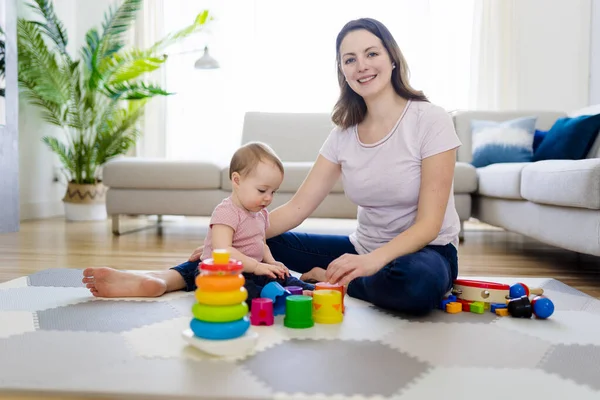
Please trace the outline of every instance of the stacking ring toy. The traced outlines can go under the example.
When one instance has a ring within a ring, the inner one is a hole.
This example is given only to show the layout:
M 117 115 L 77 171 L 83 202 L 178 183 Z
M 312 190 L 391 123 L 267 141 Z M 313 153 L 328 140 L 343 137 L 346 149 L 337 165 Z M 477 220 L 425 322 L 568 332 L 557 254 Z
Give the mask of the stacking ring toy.
M 222 276 L 200 275 L 196 277 L 196 287 L 202 291 L 213 292 L 218 292 L 235 291 L 244 285 L 245 279 L 243 275 L 239 274 L 238 275 Z
M 202 290 L 196 290 L 195 295 L 197 301 L 202 304 L 223 306 L 224 305 L 235 305 L 245 301 L 248 297 L 248 293 L 244 286 L 237 290 L 220 292 L 210 292 Z
M 195 319 L 191 320 L 190 327 L 196 337 L 212 340 L 226 340 L 236 338 L 242 336 L 249 329 L 250 323 L 248 316 L 235 321 L 224 323 L 217 323 L 202 321 Z
M 220 306 L 212 306 L 196 303 L 192 307 L 192 312 L 194 317 L 199 320 L 207 322 L 229 322 L 241 319 L 248 314 L 248 306 L 245 302 L 234 305 Z

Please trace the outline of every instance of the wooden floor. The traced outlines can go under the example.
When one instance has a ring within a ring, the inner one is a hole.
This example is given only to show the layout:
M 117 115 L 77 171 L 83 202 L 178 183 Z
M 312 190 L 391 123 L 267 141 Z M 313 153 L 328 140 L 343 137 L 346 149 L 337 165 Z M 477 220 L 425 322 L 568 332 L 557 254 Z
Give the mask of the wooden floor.
M 183 218 L 166 221 L 160 230 L 155 228 L 143 229 L 117 237 L 112 235 L 109 221 L 70 223 L 61 218 L 23 222 L 18 233 L 0 234 L 0 283 L 44 269 L 57 267 L 82 269 L 88 266 L 110 266 L 115 268 L 145 270 L 164 269 L 185 261 L 195 247 L 201 244 L 206 228 L 206 218 Z M 515 276 L 552 277 L 600 299 L 600 258 L 583 255 L 544 245 L 520 235 L 491 228 L 481 224 L 467 224 L 465 239 L 459 248 L 460 274 L 464 276 Z M 123 225 L 127 229 L 144 227 L 151 223 L 145 218 L 136 218 L 124 221 Z

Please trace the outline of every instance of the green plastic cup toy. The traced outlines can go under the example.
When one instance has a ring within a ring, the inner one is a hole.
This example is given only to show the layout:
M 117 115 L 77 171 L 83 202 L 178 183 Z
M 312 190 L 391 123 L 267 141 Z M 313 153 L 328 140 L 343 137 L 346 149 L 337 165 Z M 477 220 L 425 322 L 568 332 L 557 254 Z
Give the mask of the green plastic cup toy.
M 301 295 L 292 295 L 287 297 L 286 298 L 286 315 L 284 319 L 284 327 L 299 329 L 309 328 L 314 326 L 314 321 L 312 317 L 312 297 Z

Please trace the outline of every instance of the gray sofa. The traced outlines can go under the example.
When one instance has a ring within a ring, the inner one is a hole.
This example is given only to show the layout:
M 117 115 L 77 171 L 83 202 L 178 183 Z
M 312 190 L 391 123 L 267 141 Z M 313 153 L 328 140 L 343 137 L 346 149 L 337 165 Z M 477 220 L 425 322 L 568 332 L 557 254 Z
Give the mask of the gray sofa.
M 452 113 L 454 124 L 463 145 L 458 152 L 453 189 L 458 213 L 462 222 L 474 217 L 484 222 L 529 236 L 549 244 L 587 254 L 600 255 L 600 139 L 586 160 L 558 160 L 513 164 L 497 164 L 477 169 L 471 165 L 471 140 L 470 121 L 474 119 L 503 120 L 537 114 L 539 129 L 549 129 L 555 120 L 566 114 L 553 112 L 482 112 L 464 111 Z M 159 159 L 121 158 L 108 162 L 103 171 L 104 182 L 109 188 L 107 194 L 107 213 L 113 217 L 113 233 L 120 234 L 119 215 L 174 215 L 209 216 L 216 205 L 230 193 L 231 187 L 228 177 L 228 159 L 219 165 L 197 161 L 175 161 Z M 331 130 L 332 125 L 328 114 L 276 113 L 262 113 L 252 112 L 246 114 L 243 126 L 242 143 L 257 140 L 269 143 L 284 161 L 286 172 L 284 181 L 271 207 L 275 208 L 291 198 L 308 173 L 323 142 Z M 347 200 L 340 180 L 312 216 L 318 218 L 356 218 L 356 206 Z
M 600 135 L 584 160 L 548 160 L 525 163 L 499 163 L 477 168 L 477 188 L 472 194 L 472 216 L 485 223 L 519 233 L 551 245 L 581 253 L 600 256 Z M 528 116 L 538 116 L 536 129 L 548 130 L 558 118 L 565 117 L 567 113 L 542 111 L 502 112 L 463 111 L 452 113 L 456 130 L 463 143 L 458 152 L 458 159 L 463 162 L 472 162 L 471 139 L 471 120 L 503 121 Z M 569 117 L 585 114 L 585 110 L 581 112 L 572 112 Z M 600 112 L 593 107 L 594 114 Z

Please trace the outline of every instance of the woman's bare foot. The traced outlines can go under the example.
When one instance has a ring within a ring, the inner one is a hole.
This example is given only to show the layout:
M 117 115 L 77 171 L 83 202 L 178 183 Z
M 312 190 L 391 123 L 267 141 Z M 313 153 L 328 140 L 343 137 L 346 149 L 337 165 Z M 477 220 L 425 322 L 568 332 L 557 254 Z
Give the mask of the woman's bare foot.
M 167 289 L 167 282 L 157 274 L 153 277 L 152 273 L 145 274 L 126 271 L 122 271 L 106 267 L 92 267 L 84 270 L 82 281 L 94 296 L 99 297 L 157 297 L 163 295 Z
M 315 267 L 306 273 L 302 274 L 300 277 L 301 280 L 307 282 L 323 282 L 327 281 L 326 273 L 325 269 L 319 267 Z

